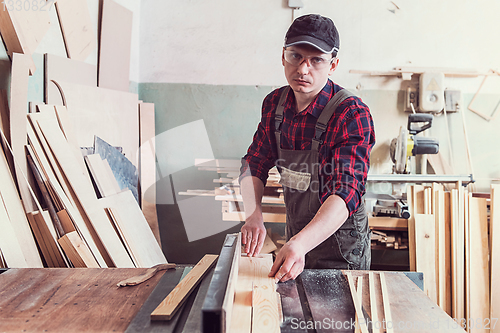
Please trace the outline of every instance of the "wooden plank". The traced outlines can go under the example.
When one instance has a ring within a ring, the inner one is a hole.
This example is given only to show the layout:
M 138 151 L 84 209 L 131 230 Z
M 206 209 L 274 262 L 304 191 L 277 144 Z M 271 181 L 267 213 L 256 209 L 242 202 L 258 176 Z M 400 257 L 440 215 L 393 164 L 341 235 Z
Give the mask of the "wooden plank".
M 26 114 L 27 114 L 29 66 L 32 60 L 30 55 L 14 53 L 12 57 L 11 83 L 10 90 L 10 144 L 14 160 L 15 174 L 24 209 L 28 212 L 34 211 L 36 208 L 28 188 L 29 185 L 23 175 L 28 176 L 28 169 L 24 147 L 27 143 L 26 122 Z
M 7 92 L 6 90 L 0 89 L 0 129 L 2 130 L 3 134 L 8 141 L 10 140 L 10 114 L 9 109 Z M 3 142 L 3 138 L 1 141 Z
M 31 212 L 27 214 L 27 218 L 29 222 L 38 246 L 47 266 L 47 267 L 51 268 L 58 267 L 57 262 L 54 257 L 54 253 L 53 253 L 52 249 L 48 243 L 47 235 L 39 229 L 39 220 L 35 219 L 35 217 L 41 214 L 38 212 Z
M 99 268 L 99 265 L 92 254 L 87 246 L 82 240 L 76 231 L 72 231 L 67 233 L 58 240 L 58 242 L 72 263 L 75 268 Z
M 363 293 L 363 276 L 358 276 L 357 281 L 356 289 L 356 293 L 357 299 L 361 301 L 361 305 L 362 305 Z M 355 333 L 360 333 L 361 331 L 361 327 L 360 320 L 357 314 L 356 314 L 355 318 L 356 322 Z M 364 319 L 364 315 L 363 317 L 363 321 L 365 321 Z
M 375 275 L 371 270 L 369 273 L 369 291 L 370 303 L 370 307 L 372 326 L 372 331 L 374 332 L 383 333 L 383 326 L 380 324 L 382 323 L 379 316 L 378 307 L 380 303 L 379 298 L 377 291 L 375 287 Z
M 116 267 L 122 268 L 133 267 L 133 264 L 131 260 L 109 222 L 104 210 L 100 208 L 90 181 L 80 167 L 73 154 L 67 154 L 71 149 L 58 125 L 49 119 L 42 119 L 37 121 L 43 134 L 70 184 L 80 203 L 102 243 L 104 248 Z
M 459 198 L 458 189 L 452 189 L 451 192 L 450 206 L 451 216 L 451 266 L 452 288 L 452 317 L 458 318 L 459 308 L 459 301 L 458 295 L 459 291 L 458 280 L 458 259 L 459 243 L 458 239 L 459 231 L 458 233 L 459 221 L 459 207 L 458 209 L 459 202 Z
M 349 285 L 350 290 L 355 309 L 356 315 L 357 316 L 365 318 L 364 317 L 362 309 L 362 301 L 359 297 L 356 291 L 353 278 L 350 272 L 348 271 L 347 270 L 346 274 Z M 366 320 L 360 320 L 359 322 L 360 328 L 362 333 L 368 333 L 368 329 L 367 327 Z
M 263 218 L 264 222 L 275 223 L 285 223 L 286 221 L 286 216 L 285 214 L 263 213 Z M 223 221 L 245 221 L 246 217 L 244 212 L 232 212 L 230 213 L 222 213 L 223 219 Z
M 457 294 L 454 295 L 457 299 L 457 309 L 456 318 L 465 318 L 465 272 L 465 225 L 464 186 L 458 186 L 458 214 L 457 237 Z
M 451 207 L 450 209 L 451 193 L 446 191 L 444 194 L 444 227 L 445 231 L 444 248 L 444 259 L 445 267 L 444 276 L 444 288 L 445 292 L 444 296 L 443 309 L 447 314 L 452 315 L 452 282 L 451 261 L 452 257 L 451 252 Z
M 415 214 L 415 230 L 416 252 L 416 270 L 424 273 L 424 292 L 435 302 L 437 301 L 436 278 L 436 268 L 435 264 L 436 254 L 435 221 L 433 214 Z
M 161 243 L 156 207 L 156 148 L 155 137 L 156 133 L 155 128 L 155 111 L 153 103 L 139 103 L 139 124 L 140 146 L 140 157 L 139 174 L 141 193 L 141 207 L 145 217 L 159 244 Z
M 130 53 L 131 49 L 132 24 L 133 14 L 131 11 L 112 0 L 104 0 L 102 8 L 102 16 L 99 55 L 99 77 L 98 86 L 104 88 L 119 90 L 129 92 Z
M 415 236 L 415 220 L 414 216 L 416 212 L 415 213 L 414 204 L 415 200 L 414 199 L 414 185 L 407 185 L 407 201 L 410 217 L 408 220 L 408 239 L 409 245 L 408 243 L 409 253 L 409 261 L 410 271 L 416 271 L 416 259 Z
M 242 251 L 241 250 L 241 231 L 237 236 L 236 240 L 235 249 L 231 265 L 231 269 L 230 273 L 222 307 L 222 332 L 230 332 L 230 326 L 232 322 L 232 317 L 233 307 L 235 296 L 235 290 L 237 282 L 239 269 L 239 265 Z
M 132 252 L 132 254 L 137 261 L 138 267 L 151 267 L 158 264 L 168 263 L 163 253 L 147 223 L 131 191 L 128 190 L 99 200 L 101 208 L 111 208 L 115 209 L 119 216 L 118 223 L 121 231 Z
M 280 333 L 280 322 L 276 294 L 276 284 L 273 277 L 267 277 L 273 264 L 272 255 L 262 255 L 263 258 L 257 261 L 257 266 L 254 272 L 252 299 L 252 306 L 253 310 L 252 317 L 252 333 L 267 332 L 274 333 L 272 332 Z
M 252 295 L 254 271 L 255 269 L 254 264 L 257 262 L 250 257 L 242 256 L 239 260 L 239 268 L 234 300 L 230 326 L 231 332 L 238 333 L 251 333 L 252 308 Z
M 128 159 L 137 167 L 139 144 L 139 127 L 138 104 L 138 95 L 130 93 L 103 88 L 99 88 L 59 81 L 57 83 L 65 101 L 69 116 L 73 125 L 73 129 L 79 147 L 88 147 L 93 146 L 95 135 L 114 146 L 123 147 L 123 152 Z M 113 127 L 108 125 L 113 123 Z
M 27 265 L 34 268 L 43 267 L 30 227 L 21 202 L 13 179 L 6 160 L 2 150 L 0 150 L 0 185 L 0 195 L 3 199 L 4 204 L 10 221 L 16 221 L 11 224 L 13 228 L 20 245 L 22 243 L 22 249 Z
M 490 289 L 490 318 L 500 318 L 500 288 L 493 288 L 493 282 L 500 280 L 500 184 L 491 184 L 490 219 L 490 228 L 489 232 L 490 236 L 491 252 L 491 272 L 490 281 L 492 282 L 492 286 Z M 496 333 L 500 332 L 500 325 L 496 325 L 491 331 Z
M 98 188 L 101 197 L 106 197 L 114 195 L 118 193 L 118 191 L 116 191 L 117 185 L 116 179 L 113 177 L 109 177 L 106 167 L 103 165 L 108 161 L 103 161 L 98 154 L 85 155 L 85 160 L 93 178 Z
M 7 267 L 16 268 L 25 268 L 29 267 L 29 266 L 25 258 L 25 255 L 21 247 L 21 244 L 18 239 L 15 231 L 8 216 L 6 208 L 5 208 L 2 196 L 0 194 L 0 247 L 2 251 L 3 258 Z
M 100 266 L 104 268 L 108 266 L 104 258 L 99 249 L 102 245 L 88 219 L 81 210 L 81 205 L 79 206 L 75 203 L 76 196 L 75 192 L 70 190 L 64 177 L 61 173 L 60 169 L 45 139 L 37 122 L 38 119 L 42 119 L 42 113 L 35 113 L 28 116 L 32 126 L 28 126 L 28 137 L 38 160 L 41 165 L 45 175 L 49 181 L 51 187 L 57 195 L 57 200 L 61 201 L 64 208 L 70 216 L 82 238 L 94 255 Z M 35 128 L 38 134 L 33 133 Z M 64 230 L 68 232 L 72 230 Z
M 386 323 L 391 323 L 387 325 L 386 333 L 390 333 L 394 332 L 394 322 L 392 318 L 392 315 L 390 302 L 385 274 L 384 272 L 380 272 L 380 278 L 382 294 L 382 299 L 384 307 L 384 311 L 385 319 Z
M 97 66 L 80 61 L 57 56 L 50 54 L 44 54 L 44 85 L 45 103 L 53 105 L 64 105 L 61 93 L 58 87 L 52 80 L 59 82 L 67 82 L 75 84 L 86 85 L 96 87 L 97 85 Z
M 469 200 L 469 238 L 470 242 L 469 253 L 470 259 L 469 270 L 470 274 L 468 283 L 469 287 L 469 299 L 470 311 L 467 318 L 489 318 L 490 312 L 490 305 L 488 301 L 490 296 L 490 276 L 489 263 L 488 224 L 487 201 L 483 198 L 474 198 L 470 197 Z M 472 327 L 473 332 L 486 332 L 485 325 L 481 325 L 481 327 Z
M 218 257 L 217 255 L 212 255 L 206 254 L 195 266 L 155 309 L 151 314 L 151 320 L 170 320 L 192 291 L 198 284 L 210 268 L 216 261 Z
M 96 41 L 92 23 L 88 7 L 86 0 L 57 0 L 56 5 L 59 21 L 65 45 L 68 58 L 81 61 L 85 61 L 89 55 L 93 52 L 96 47 Z

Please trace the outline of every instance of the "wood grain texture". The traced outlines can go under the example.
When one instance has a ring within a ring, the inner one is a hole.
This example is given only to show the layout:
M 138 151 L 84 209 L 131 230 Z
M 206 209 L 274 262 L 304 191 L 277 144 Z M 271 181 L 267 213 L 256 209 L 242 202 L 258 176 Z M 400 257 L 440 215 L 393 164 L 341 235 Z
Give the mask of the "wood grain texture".
M 156 272 L 163 270 L 174 269 L 176 268 L 176 264 L 170 263 L 168 264 L 160 264 L 156 265 L 151 268 L 150 268 L 143 274 L 137 276 L 131 277 L 119 282 L 117 285 L 118 287 L 133 286 L 137 285 L 146 281 L 152 277 L 156 274 Z
M 59 0 L 55 3 L 57 11 L 60 25 L 65 45 L 68 58 L 81 61 L 85 61 L 88 56 L 93 52 L 97 45 L 96 40 L 96 36 L 94 32 L 88 7 L 86 0 Z
M 414 185 L 407 185 L 407 201 L 410 217 L 408 220 L 408 239 L 409 261 L 410 271 L 416 271 L 416 261 L 415 254 L 416 256 L 415 247 L 415 221 L 414 216 L 415 212 L 414 205 L 415 207 L 414 192 Z
M 89 179 L 87 177 L 72 154 L 67 154 L 71 149 L 57 123 L 48 119 L 42 119 L 37 121 L 39 125 L 65 176 L 68 180 L 79 201 L 104 247 L 116 267 L 125 268 L 134 266 L 131 260 L 110 223 L 103 209 L 99 207 L 98 201 Z
M 417 271 L 424 273 L 424 290 L 429 297 L 435 302 L 437 302 L 436 277 L 436 268 L 435 264 L 436 256 L 436 250 L 435 219 L 433 214 L 415 214 L 415 230 Z
M 131 191 L 127 190 L 120 193 L 99 199 L 99 205 L 103 208 L 113 208 L 119 217 L 115 221 L 130 249 L 132 255 L 138 267 L 151 267 L 158 264 L 166 264 L 167 261 L 162 251 L 146 221 L 143 214 L 134 197 Z
M 2 249 L 3 260 L 4 260 L 7 267 L 21 268 L 25 268 L 29 267 L 26 261 L 25 256 L 21 247 L 21 244 L 18 239 L 14 229 L 12 225 L 4 205 L 3 199 L 0 194 L 0 249 Z
M 133 288 L 117 288 L 115 283 L 132 275 L 142 274 L 147 269 L 11 269 L 0 275 L 0 331 L 4 332 L 21 331 L 33 332 L 37 331 L 60 332 L 123 332 L 134 317 L 161 277 L 163 272 L 157 274 L 147 282 Z
M 382 299 L 384 307 L 384 315 L 387 326 L 386 332 L 389 333 L 393 333 L 394 331 L 394 326 L 395 322 L 393 320 L 390 302 L 388 291 L 387 283 L 385 278 L 385 274 L 386 273 L 382 272 L 380 274 L 380 278 L 382 294 Z
M 72 231 L 67 233 L 57 240 L 58 242 L 75 268 L 99 268 L 99 265 L 90 251 L 87 245 L 83 242 L 81 238 L 76 231 Z
M 468 283 L 469 287 L 469 297 L 468 301 L 470 308 L 468 318 L 488 318 L 490 313 L 489 295 L 490 277 L 489 262 L 488 225 L 487 202 L 485 198 L 471 198 L 469 200 L 469 212 L 470 216 L 469 231 L 469 238 L 470 242 L 469 251 L 470 260 L 469 269 L 470 274 Z M 473 332 L 488 332 L 484 327 L 474 327 Z
M 252 308 L 252 295 L 254 271 L 255 271 L 254 266 L 255 261 L 252 261 L 252 258 L 243 255 L 240 259 L 238 277 L 235 291 L 235 295 L 230 326 L 231 332 L 238 333 L 251 333 Z
M 374 332 L 383 333 L 383 328 L 381 324 L 381 317 L 379 314 L 378 307 L 381 302 L 378 292 L 376 285 L 380 281 L 376 281 L 374 272 L 370 271 L 369 274 L 369 287 L 370 309 L 372 325 L 372 331 Z
M 104 88 L 112 89 L 129 92 L 130 53 L 131 49 L 132 23 L 133 13 L 129 10 L 112 0 L 104 0 L 103 3 L 99 55 L 99 77 L 98 86 Z
M 117 185 L 115 177 L 109 177 L 106 167 L 103 165 L 108 161 L 103 161 L 98 154 L 85 155 L 85 161 L 96 184 L 101 197 L 106 197 L 118 194 L 118 191 L 116 191 Z
M 364 317 L 362 309 L 362 300 L 358 295 L 354 284 L 354 280 L 353 277 L 349 271 L 347 271 L 346 274 L 351 294 L 355 309 L 356 315 L 356 317 Z M 362 333 L 368 333 L 368 329 L 365 320 L 361 320 L 359 321 L 358 322 Z
M 252 297 L 252 305 L 253 309 L 252 318 L 252 333 L 265 332 L 273 333 L 274 332 L 280 332 L 280 317 L 278 309 L 276 294 L 276 284 L 273 277 L 267 277 L 273 264 L 272 255 L 267 254 L 262 256 L 262 258 L 257 258 L 254 274 Z
M 189 295 L 216 261 L 218 257 L 217 255 L 212 255 L 206 254 L 195 266 L 155 309 L 151 314 L 151 320 L 170 320 Z

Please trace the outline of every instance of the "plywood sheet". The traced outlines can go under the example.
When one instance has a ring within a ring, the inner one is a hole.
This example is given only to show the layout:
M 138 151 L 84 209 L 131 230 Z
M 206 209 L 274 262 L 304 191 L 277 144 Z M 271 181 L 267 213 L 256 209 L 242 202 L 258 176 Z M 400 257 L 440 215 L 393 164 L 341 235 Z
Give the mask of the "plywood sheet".
M 116 179 L 113 177 L 109 177 L 106 167 L 105 168 L 104 163 L 107 163 L 107 160 L 102 161 L 101 156 L 97 154 L 85 155 L 85 160 L 100 193 L 101 197 L 106 197 L 117 194 L 116 187 Z
M 81 61 L 85 61 L 88 56 L 93 52 L 97 45 L 96 40 L 96 34 L 94 33 L 88 6 L 86 0 L 57 0 L 56 5 L 59 21 L 67 52 L 68 58 Z
M 6 210 L 4 205 L 3 200 L 0 195 L 0 247 L 2 250 L 3 257 L 6 263 L 7 267 L 16 268 L 25 268 L 29 267 L 27 263 L 20 243 L 17 237 Z
M 130 53 L 131 49 L 132 23 L 133 13 L 129 10 L 112 0 L 103 0 L 101 30 L 99 52 L 99 77 L 98 86 L 104 88 L 112 89 L 129 92 Z
M 157 264 L 168 263 L 159 245 L 156 241 L 153 234 L 148 225 L 131 191 L 128 190 L 123 192 L 100 199 L 99 202 L 102 209 L 109 208 L 113 208 L 118 214 L 117 222 L 120 224 L 118 226 L 130 248 L 133 256 L 137 261 L 138 267 L 151 267 Z
M 97 87 L 97 66 L 80 61 L 49 54 L 44 54 L 44 65 L 45 103 L 55 105 L 65 105 L 58 87 L 52 80 L 59 82 L 65 82 L 82 85 Z
M 139 103 L 140 147 L 140 163 L 139 168 L 140 190 L 140 197 L 141 207 L 145 217 L 159 244 L 161 244 L 156 207 L 156 155 L 155 132 L 155 111 L 153 103 Z
M 73 155 L 66 153 L 72 149 L 66 140 L 57 123 L 47 119 L 37 120 L 38 125 L 39 125 L 65 176 L 68 180 L 79 201 L 106 250 L 116 267 L 126 268 L 134 266 L 109 221 L 103 209 L 100 208 L 95 193 L 89 180 L 84 173 L 79 167 L 78 163 Z
M 5 44 L 8 55 L 12 58 L 14 52 L 31 56 L 50 27 L 50 22 L 49 9 L 53 1 L 47 2 L 43 1 L 5 1 L 2 5 L 2 10 L 0 10 L 0 33 Z M 34 61 L 30 57 L 30 62 L 29 66 L 31 74 L 34 74 L 35 68 Z M 37 10 L 33 10 L 36 6 Z
M 105 141 L 113 146 L 123 147 L 123 153 L 137 168 L 138 164 L 139 136 L 138 95 L 109 89 L 91 87 L 61 81 L 57 82 L 60 86 L 73 127 L 77 142 L 80 147 L 91 147 L 94 143 L 94 135 L 98 136 Z
M 424 273 L 424 292 L 435 302 L 437 302 L 436 277 L 436 268 L 435 264 L 436 256 L 435 220 L 433 214 L 415 214 L 415 230 L 416 252 L 416 270 Z

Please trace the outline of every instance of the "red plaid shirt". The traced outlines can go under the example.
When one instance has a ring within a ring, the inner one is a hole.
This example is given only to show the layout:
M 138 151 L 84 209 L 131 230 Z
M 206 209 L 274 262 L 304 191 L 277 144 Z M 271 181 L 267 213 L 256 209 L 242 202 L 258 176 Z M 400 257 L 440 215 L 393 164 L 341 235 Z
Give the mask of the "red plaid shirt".
M 365 192 L 365 185 L 369 164 L 370 151 L 375 143 L 375 138 L 373 121 L 368 107 L 358 97 L 349 97 L 341 103 L 329 121 L 327 130 L 323 136 L 324 143 L 320 146 L 319 157 L 320 168 L 319 172 L 320 182 L 320 202 L 323 203 L 330 195 L 335 194 L 341 197 L 345 202 L 351 215 L 357 210 L 362 196 Z M 335 93 L 343 88 L 329 80 L 326 85 L 311 104 L 302 112 L 296 113 L 296 102 L 291 88 L 284 105 L 283 122 L 281 128 L 281 144 L 283 149 L 310 150 L 315 131 L 315 125 L 318 118 L 325 106 Z M 242 160 L 241 177 L 249 175 L 248 168 L 251 175 L 260 178 L 265 185 L 269 170 L 274 166 L 278 156 L 276 144 L 274 114 L 284 87 L 272 91 L 264 100 L 262 108 L 262 117 L 247 153 Z

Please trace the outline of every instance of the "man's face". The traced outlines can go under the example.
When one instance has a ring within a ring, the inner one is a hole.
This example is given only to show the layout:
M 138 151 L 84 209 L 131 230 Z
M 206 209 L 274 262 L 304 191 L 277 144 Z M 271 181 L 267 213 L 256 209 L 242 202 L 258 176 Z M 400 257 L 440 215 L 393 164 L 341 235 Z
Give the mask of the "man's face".
M 323 53 L 314 47 L 307 45 L 294 45 L 283 50 L 282 57 L 282 61 L 284 68 L 286 78 L 293 91 L 297 94 L 304 94 L 304 97 L 314 97 L 319 93 L 326 83 L 329 75 L 333 73 L 337 67 L 339 59 L 335 58 L 332 62 L 332 55 Z M 292 64 L 284 58 L 293 59 L 300 59 L 296 63 L 303 61 L 299 64 Z M 322 61 L 328 61 L 321 66 L 320 64 Z

